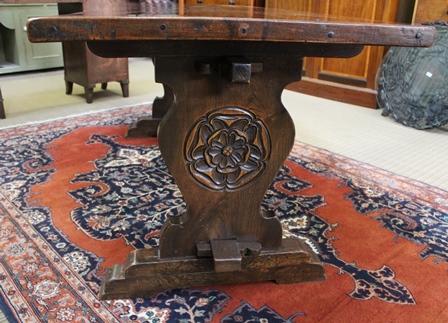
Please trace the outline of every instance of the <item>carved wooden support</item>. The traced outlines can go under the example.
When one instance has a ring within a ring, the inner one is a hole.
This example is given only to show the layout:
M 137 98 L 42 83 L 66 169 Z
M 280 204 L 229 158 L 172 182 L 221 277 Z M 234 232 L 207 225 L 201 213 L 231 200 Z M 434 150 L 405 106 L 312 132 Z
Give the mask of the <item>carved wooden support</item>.
M 258 63 L 251 63 L 246 59 L 239 57 L 231 57 L 220 63 L 212 62 L 196 62 L 195 67 L 198 74 L 207 74 L 218 73 L 233 83 L 250 83 L 250 80 L 252 73 L 262 72 L 262 64 Z M 137 122 L 131 125 L 126 133 L 126 137 L 131 138 L 136 138 L 155 137 L 161 120 L 173 103 L 174 97 L 171 88 L 164 84 L 164 95 L 162 98 L 158 97 L 154 100 L 152 108 L 152 116 L 148 116 L 140 117 Z
M 294 124 L 280 100 L 281 93 L 287 84 L 300 79 L 301 59 L 296 57 L 290 60 L 267 58 L 252 59 L 251 63 L 263 64 L 263 72 L 252 74 L 250 83 L 233 83 L 222 77 L 221 72 L 204 75 L 197 73 L 197 62 L 205 60 L 200 57 L 168 57 L 155 59 L 156 81 L 168 85 L 176 95 L 175 103 L 161 122 L 158 136 L 161 152 L 186 202 L 187 210 L 181 225 L 167 220 L 162 230 L 160 242 L 160 258 L 191 256 L 196 255 L 196 244 L 210 241 L 236 238 L 239 242 L 259 242 L 264 248 L 275 249 L 281 246 L 282 229 L 278 219 L 267 213 L 261 213 L 261 202 L 266 191 L 292 148 L 294 139 Z
M 178 259 L 163 259 L 159 257 L 157 249 L 141 249 L 130 252 L 126 264 L 116 265 L 109 270 L 105 281 L 102 285 L 99 296 L 101 300 L 124 298 L 150 297 L 169 288 L 184 288 L 220 284 L 265 281 L 274 281 L 280 284 L 300 283 L 314 281 L 321 281 L 326 279 L 324 269 L 316 255 L 297 239 L 283 239 L 282 245 L 277 251 L 263 250 L 258 254 L 253 255 L 249 254 L 241 257 L 241 270 L 229 271 L 227 267 L 220 271 L 216 271 L 216 263 L 212 257 L 189 257 Z
M 300 80 L 302 59 L 296 56 L 281 59 L 269 57 L 227 58 L 189 57 L 164 57 L 155 59 L 156 81 L 162 83 L 171 97 L 170 105 L 159 125 L 158 138 L 161 152 L 186 202 L 186 213 L 180 216 L 168 218 L 161 231 L 159 250 L 138 250 L 131 254 L 126 265 L 117 265 L 111 268 L 101 288 L 101 299 L 152 295 L 165 289 L 215 284 L 268 280 L 273 280 L 279 283 L 290 283 L 321 280 L 325 279 L 323 267 L 314 253 L 297 239 L 282 239 L 283 233 L 281 223 L 272 211 L 261 211 L 261 202 L 266 192 L 292 148 L 295 136 L 294 123 L 279 99 L 287 84 Z
M 161 120 L 168 110 L 173 103 L 174 99 L 174 95 L 171 89 L 167 86 L 163 84 L 164 90 L 164 97 L 156 97 L 153 103 L 152 108 L 152 115 L 148 116 L 140 117 L 137 122 L 131 125 L 128 130 L 126 134 L 126 138 L 138 138 L 155 137 Z

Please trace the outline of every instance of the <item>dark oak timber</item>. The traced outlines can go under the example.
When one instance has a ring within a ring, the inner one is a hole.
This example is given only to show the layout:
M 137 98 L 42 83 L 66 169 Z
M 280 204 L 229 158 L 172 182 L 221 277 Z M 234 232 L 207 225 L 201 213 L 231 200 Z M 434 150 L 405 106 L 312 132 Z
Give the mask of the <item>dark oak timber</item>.
M 243 256 L 241 264 L 242 269 L 234 271 L 217 271 L 212 257 L 187 257 L 180 259 L 164 259 L 159 256 L 157 249 L 142 249 L 131 252 L 126 263 L 122 265 L 116 265 L 109 270 L 106 278 L 107 284 L 101 284 L 100 298 L 104 299 L 129 298 L 152 296 L 168 288 L 184 288 L 194 286 L 203 286 L 217 284 L 252 282 L 271 280 L 281 284 L 289 284 L 325 280 L 324 269 L 316 255 L 309 250 L 299 239 L 290 239 L 284 239 L 281 247 L 274 251 L 266 250 L 254 255 Z
M 432 44 L 434 34 L 424 26 L 350 23 L 327 21 L 283 20 L 258 18 L 245 18 L 203 16 L 199 17 L 183 16 L 129 16 L 119 17 L 103 16 L 99 13 L 91 12 L 89 16 L 80 14 L 69 17 L 31 18 L 28 24 L 28 33 L 30 40 L 43 42 L 60 41 L 109 41 L 122 40 L 126 41 L 141 40 L 211 40 L 216 41 L 237 40 L 242 41 L 327 43 L 340 44 L 382 45 L 409 46 L 426 46 Z M 92 19 L 95 19 L 95 26 L 92 30 Z M 201 11 L 200 14 L 209 14 Z
M 434 29 L 430 27 L 375 24 L 329 21 L 325 19 L 309 19 L 297 13 L 282 12 L 276 17 L 264 18 L 264 11 L 237 6 L 185 6 L 182 11 L 151 14 L 147 3 L 140 10 L 136 3 L 129 3 L 123 13 L 107 14 L 92 12 L 88 14 L 32 19 L 28 22 L 28 37 L 32 42 L 70 41 L 86 41 L 92 52 L 101 57 L 150 57 L 154 59 L 156 81 L 164 86 L 165 96 L 155 100 L 153 118 L 141 119 L 127 131 L 129 136 L 149 136 L 157 133 L 161 152 L 188 206 L 184 215 L 167 219 L 161 231 L 159 248 L 131 252 L 126 263 L 113 266 L 101 286 L 100 299 L 150 296 L 165 289 L 218 284 L 271 280 L 283 284 L 325 280 L 324 268 L 315 253 L 297 238 L 283 238 L 282 225 L 274 213 L 260 210 L 262 199 L 293 146 L 295 135 L 293 121 L 281 101 L 281 93 L 289 84 L 300 81 L 303 57 L 354 57 L 367 45 L 430 46 L 434 37 Z

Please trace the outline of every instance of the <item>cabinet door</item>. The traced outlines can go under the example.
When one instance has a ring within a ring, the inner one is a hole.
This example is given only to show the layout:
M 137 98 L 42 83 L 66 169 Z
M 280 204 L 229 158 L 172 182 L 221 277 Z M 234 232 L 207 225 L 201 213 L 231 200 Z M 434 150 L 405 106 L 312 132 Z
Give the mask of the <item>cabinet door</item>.
M 20 18 L 22 37 L 23 41 L 25 44 L 26 56 L 25 54 L 26 63 L 29 67 L 34 66 L 42 68 L 55 67 L 63 66 L 62 48 L 60 43 L 33 43 L 29 42 L 26 33 L 26 24 L 28 19 L 37 16 L 48 16 L 57 15 L 57 10 L 56 6 L 48 8 L 44 7 L 37 7 L 24 9 L 20 10 Z
M 375 85 L 376 73 L 381 63 L 385 51 L 385 47 L 372 47 L 366 46 L 361 54 L 353 58 L 347 59 L 325 58 L 306 58 L 304 61 L 303 80 L 292 84 L 287 88 L 294 91 L 372 108 L 376 108 L 376 98 Z M 329 18 L 334 17 L 339 20 L 348 21 L 361 20 L 365 22 L 395 22 L 400 1 L 382 0 L 354 0 L 348 1 L 326 0 L 266 0 L 266 15 L 282 9 L 301 11 L 305 18 L 313 18 L 313 16 L 325 17 Z
M 265 18 L 274 18 L 281 13 L 282 10 L 291 10 L 296 12 L 298 16 L 302 16 L 306 19 L 309 19 L 318 12 L 318 5 L 319 1 L 311 0 L 265 0 Z M 306 68 L 312 66 L 313 59 L 308 58 L 304 58 L 303 65 L 303 74 L 306 75 Z
M 448 21 L 448 0 L 416 0 L 415 8 L 414 12 L 413 23 L 433 22 L 437 20 Z
M 347 59 L 327 58 L 313 59 L 306 68 L 306 76 L 321 80 L 334 82 L 361 87 L 373 89 L 375 88 L 376 71 L 380 64 L 384 53 L 384 47 L 374 47 L 366 46 L 361 54 L 353 58 Z M 321 0 L 319 3 L 319 14 L 329 18 L 333 16 L 346 21 L 357 21 L 361 20 L 367 22 L 393 22 L 396 16 L 398 0 L 393 7 L 391 1 L 383 0 L 363 0 L 339 1 Z
M 291 10 L 299 12 L 302 12 L 305 16 L 309 16 L 316 12 L 317 10 L 318 1 L 308 0 L 284 0 L 280 1 L 276 0 L 265 0 L 266 16 L 267 18 L 274 17 L 279 11 L 284 10 Z
M 227 5 L 248 6 L 247 11 L 237 11 L 233 13 L 233 11 L 226 11 L 226 15 L 230 16 L 234 15 L 237 16 L 241 16 L 241 15 L 249 17 L 253 17 L 253 6 L 258 4 L 259 0 L 179 0 L 179 14 L 183 16 L 185 9 L 185 5 L 199 5 L 203 4 L 210 5 Z
M 16 29 L 19 24 L 17 15 L 16 15 L 14 10 L 5 6 L 0 6 L 0 74 L 7 73 L 4 71 L 16 71 L 20 70 L 20 64 L 21 54 L 18 50 L 18 44 L 16 34 L 17 33 Z
M 36 16 L 49 16 L 58 14 L 56 4 L 4 5 L 0 4 L 0 74 L 12 73 L 26 71 L 58 67 L 63 67 L 62 49 L 60 43 L 31 43 L 28 39 L 26 31 L 26 25 L 28 18 Z

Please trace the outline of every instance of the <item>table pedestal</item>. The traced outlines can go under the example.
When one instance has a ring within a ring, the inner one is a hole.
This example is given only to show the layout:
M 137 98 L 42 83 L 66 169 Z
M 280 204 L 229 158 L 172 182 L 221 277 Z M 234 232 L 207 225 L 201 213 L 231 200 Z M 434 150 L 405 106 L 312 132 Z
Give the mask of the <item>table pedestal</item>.
M 266 57 L 245 58 L 239 57 L 209 58 L 189 56 L 155 58 L 156 82 L 164 84 L 170 105 L 159 126 L 158 135 L 160 150 L 186 202 L 186 213 L 179 217 L 168 218 L 162 229 L 160 239 L 160 249 L 138 250 L 131 252 L 125 265 L 116 265 L 110 269 L 101 288 L 100 299 L 150 296 L 169 288 L 179 288 L 217 284 L 272 280 L 278 283 L 293 283 L 324 280 L 325 276 L 323 266 L 315 254 L 297 238 L 283 238 L 282 225 L 273 212 L 261 211 L 262 199 L 293 146 L 295 134 L 293 122 L 280 100 L 282 91 L 289 83 L 300 80 L 302 61 L 299 57 L 278 58 Z

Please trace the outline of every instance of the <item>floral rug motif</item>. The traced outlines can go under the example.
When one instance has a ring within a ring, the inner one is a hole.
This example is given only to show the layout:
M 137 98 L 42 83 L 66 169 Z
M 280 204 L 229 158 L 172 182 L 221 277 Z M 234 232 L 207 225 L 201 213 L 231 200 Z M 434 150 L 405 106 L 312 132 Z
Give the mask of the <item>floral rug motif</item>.
M 124 137 L 127 128 L 138 116 L 150 113 L 150 106 L 140 106 L 113 110 L 95 114 L 0 130 L 0 307 L 12 322 L 294 322 L 374 321 L 387 317 L 396 322 L 448 320 L 447 303 L 443 286 L 448 283 L 448 192 L 400 177 L 362 163 L 298 142 L 265 196 L 262 208 L 274 211 L 282 223 L 285 235 L 300 239 L 313 249 L 325 265 L 328 281 L 307 284 L 279 285 L 269 282 L 169 290 L 147 299 L 99 301 L 96 296 L 107 269 L 114 264 L 124 262 L 128 253 L 135 248 L 152 248 L 158 246 L 160 230 L 167 216 L 181 215 L 185 209 L 185 203 L 159 152 L 156 139 L 128 139 Z

